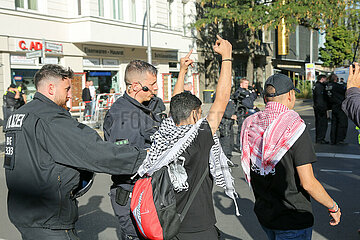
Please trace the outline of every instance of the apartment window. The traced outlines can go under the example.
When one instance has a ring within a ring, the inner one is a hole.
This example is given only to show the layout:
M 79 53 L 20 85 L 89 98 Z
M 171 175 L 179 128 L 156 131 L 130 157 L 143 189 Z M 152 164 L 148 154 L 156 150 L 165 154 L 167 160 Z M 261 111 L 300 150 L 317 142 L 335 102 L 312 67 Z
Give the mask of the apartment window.
M 113 0 L 113 18 L 116 19 L 123 20 L 123 0 Z
M 37 0 L 15 0 L 15 4 L 16 8 L 21 8 L 33 10 L 38 10 L 38 4 Z
M 98 4 L 99 14 L 100 17 L 104 17 L 104 0 L 98 0 Z
M 173 0 L 168 0 L 168 28 L 171 29 L 172 27 L 172 20 L 171 22 L 172 18 L 172 6 Z
M 79 0 L 77 1 L 78 5 L 78 15 L 81 15 L 81 0 Z
M 136 4 L 135 0 L 131 0 L 130 4 L 131 16 L 131 20 L 132 22 L 136 22 Z

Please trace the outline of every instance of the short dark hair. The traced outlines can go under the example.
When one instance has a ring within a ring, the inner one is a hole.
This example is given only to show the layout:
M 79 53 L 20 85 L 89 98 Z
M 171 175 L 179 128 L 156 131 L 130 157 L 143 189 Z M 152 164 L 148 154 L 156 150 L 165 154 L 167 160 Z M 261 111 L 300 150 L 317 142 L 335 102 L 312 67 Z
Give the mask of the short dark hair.
M 270 97 L 269 95 L 273 94 L 277 91 L 276 90 L 272 85 L 267 85 L 264 90 L 264 98 L 265 102 L 269 102 L 274 100 L 274 97 Z
M 140 60 L 132 60 L 127 66 L 125 72 L 125 83 L 126 85 L 130 85 L 132 84 L 130 81 L 129 76 L 134 73 L 140 74 L 149 73 L 155 76 L 156 76 L 158 72 L 156 68 L 152 65 L 144 61 Z
M 49 78 L 59 78 L 63 79 L 68 78 L 73 78 L 74 74 L 74 72 L 69 68 L 65 68 L 59 65 L 53 64 L 45 64 L 41 69 L 37 71 L 34 77 L 34 81 L 35 83 L 36 89 L 38 89 L 39 83 L 43 80 Z
M 201 100 L 190 92 L 183 92 L 181 93 L 176 95 L 171 98 L 170 107 L 170 115 L 173 119 L 175 123 L 176 124 L 180 124 L 180 122 L 187 119 L 190 115 L 193 110 L 199 110 L 202 104 Z
M 329 77 L 329 82 L 337 82 L 338 80 L 338 76 L 334 73 L 332 73 Z

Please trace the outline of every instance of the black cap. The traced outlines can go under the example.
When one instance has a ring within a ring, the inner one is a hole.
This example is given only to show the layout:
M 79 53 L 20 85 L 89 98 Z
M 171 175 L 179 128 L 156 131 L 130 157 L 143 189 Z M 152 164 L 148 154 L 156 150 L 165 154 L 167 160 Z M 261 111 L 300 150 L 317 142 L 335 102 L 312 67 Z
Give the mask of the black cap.
M 292 90 L 294 90 L 299 93 L 300 93 L 300 90 L 296 88 L 295 87 L 291 79 L 290 78 L 283 74 L 274 74 L 267 79 L 265 83 L 265 90 L 268 85 L 269 85 L 273 86 L 275 89 L 275 93 L 267 94 L 265 95 L 268 97 L 273 97 L 281 95 L 286 93 Z
M 12 83 L 10 85 L 11 88 L 16 88 L 17 87 L 16 84 Z

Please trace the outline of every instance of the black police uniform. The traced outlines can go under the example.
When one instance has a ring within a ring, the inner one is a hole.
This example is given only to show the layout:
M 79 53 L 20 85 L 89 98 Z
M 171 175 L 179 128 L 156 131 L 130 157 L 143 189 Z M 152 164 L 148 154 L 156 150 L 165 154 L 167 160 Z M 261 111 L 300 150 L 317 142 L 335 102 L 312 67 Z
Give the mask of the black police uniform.
M 117 100 L 106 114 L 103 127 L 105 140 L 113 142 L 122 141 L 129 142 L 130 145 L 145 149 L 151 147 L 151 140 L 150 136 L 153 135 L 160 125 L 160 119 L 156 118 L 152 111 L 124 92 L 124 95 Z M 114 211 L 119 220 L 121 229 L 120 235 L 122 239 L 138 239 L 140 236 L 133 224 L 130 214 L 130 201 L 129 197 L 134 185 L 134 180 L 131 180 L 131 175 L 114 175 L 112 177 L 113 185 L 111 186 L 110 193 L 111 200 Z
M 162 99 L 156 96 L 153 96 L 150 101 L 144 102 L 143 105 L 150 109 L 156 116 L 162 118 L 163 116 L 161 115 L 164 115 L 165 118 L 167 114 L 163 113 L 166 109 L 165 105 Z
M 257 96 L 256 92 L 253 90 L 249 90 L 239 87 L 241 88 L 237 89 L 233 95 L 233 99 L 235 100 L 237 104 L 235 109 L 237 117 L 237 121 L 238 127 L 236 139 L 236 147 L 239 148 L 240 146 L 240 135 L 242 123 L 246 117 L 244 112 L 247 112 L 247 115 L 251 115 L 251 114 L 255 113 L 254 106 L 254 101 L 256 100 Z M 239 109 L 243 109 L 244 106 L 246 109 L 246 111 L 239 111 Z
M 328 102 L 327 98 L 328 100 L 327 94 L 325 90 L 326 86 L 326 83 L 322 83 L 318 81 L 317 81 L 314 86 L 313 91 L 313 98 L 315 119 L 316 139 L 316 143 L 326 143 L 325 138 L 328 125 L 327 118 Z
M 347 117 L 341 108 L 342 101 L 345 99 L 345 95 L 346 89 L 344 85 L 335 82 L 331 82 L 327 84 L 326 89 L 328 96 L 332 112 L 331 123 L 331 131 L 330 136 L 331 144 L 336 144 L 340 143 L 345 140 L 348 126 L 348 121 Z
M 19 229 L 24 239 L 76 239 L 73 230 L 78 217 L 78 209 L 77 202 L 74 196 L 74 190 L 78 189 L 81 169 L 93 172 L 131 174 L 135 172 L 142 162 L 146 153 L 128 145 L 119 146 L 103 141 L 96 131 L 83 124 L 79 123 L 73 119 L 70 113 L 40 93 L 36 93 L 33 100 L 16 111 L 8 120 L 5 131 L 5 159 L 4 163 L 8 193 L 8 212 L 11 222 Z
M 13 112 L 20 107 L 20 101 L 19 97 L 18 99 L 15 98 L 16 92 L 7 90 L 4 94 L 3 97 L 3 115 L 4 119 L 3 124 L 3 131 L 5 128 L 5 126 L 8 119 Z
M 230 118 L 235 114 L 235 106 L 234 102 L 230 99 L 229 103 L 228 103 L 224 113 L 223 117 L 219 126 L 220 137 L 219 138 L 222 148 L 227 158 L 231 159 L 232 155 L 232 151 L 234 147 L 234 135 L 233 128 L 234 120 Z

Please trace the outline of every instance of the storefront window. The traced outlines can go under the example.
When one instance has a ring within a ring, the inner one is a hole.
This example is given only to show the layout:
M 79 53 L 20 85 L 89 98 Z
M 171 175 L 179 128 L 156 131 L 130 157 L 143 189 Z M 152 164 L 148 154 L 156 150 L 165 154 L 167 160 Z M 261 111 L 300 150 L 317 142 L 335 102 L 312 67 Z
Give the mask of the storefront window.
M 111 88 L 115 88 L 115 92 L 116 91 L 118 87 L 117 86 L 113 86 L 114 79 L 118 80 L 117 79 L 117 76 L 118 72 L 116 71 L 85 71 L 86 73 L 86 80 L 89 81 L 93 81 L 93 86 L 94 84 L 97 93 L 109 93 Z
M 39 0 L 15 0 L 15 5 L 17 8 L 21 8 L 34 10 L 38 10 L 38 6 L 37 1 Z
M 11 70 L 12 76 L 12 81 L 18 86 L 22 85 L 22 87 L 26 96 L 27 101 L 31 101 L 33 98 L 36 91 L 34 80 L 34 77 L 35 73 L 39 70 L 33 69 L 13 69 Z

